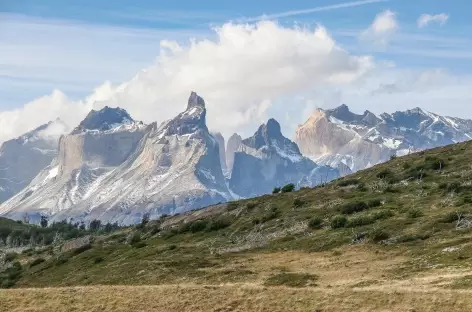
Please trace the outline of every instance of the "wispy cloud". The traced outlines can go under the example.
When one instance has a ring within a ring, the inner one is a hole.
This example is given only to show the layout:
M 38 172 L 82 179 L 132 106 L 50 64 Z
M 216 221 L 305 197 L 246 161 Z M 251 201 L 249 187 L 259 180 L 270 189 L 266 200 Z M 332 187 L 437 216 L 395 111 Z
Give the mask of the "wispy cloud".
M 417 24 L 419 28 L 422 28 L 427 26 L 431 23 L 437 23 L 442 26 L 443 25 L 448 21 L 449 17 L 447 14 L 443 13 L 435 15 L 427 14 L 422 14 L 418 19 Z
M 399 24 L 396 17 L 396 13 L 390 10 L 385 10 L 377 15 L 371 25 L 365 31 L 361 33 L 361 39 L 371 41 L 382 46 L 386 46 L 394 33 L 398 30 Z
M 267 19 L 275 19 L 295 16 L 319 12 L 328 11 L 346 8 L 354 7 L 371 4 L 378 3 L 387 2 L 390 0 L 362 0 L 360 1 L 355 1 L 342 3 L 331 5 L 312 8 L 299 10 L 293 10 L 289 11 L 270 14 L 253 17 L 239 19 L 238 22 L 250 22 L 262 20 Z

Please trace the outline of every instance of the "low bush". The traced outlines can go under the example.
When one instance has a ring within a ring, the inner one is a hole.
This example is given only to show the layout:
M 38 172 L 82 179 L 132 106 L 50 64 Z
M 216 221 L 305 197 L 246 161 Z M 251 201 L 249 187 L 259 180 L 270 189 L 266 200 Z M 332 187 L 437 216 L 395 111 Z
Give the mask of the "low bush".
M 11 262 L 17 258 L 18 256 L 18 254 L 14 252 L 10 252 L 10 253 L 5 254 L 4 258 L 4 262 L 7 263 L 7 262 Z
M 42 258 L 38 258 L 29 263 L 29 267 L 31 268 L 40 264 L 46 261 L 46 260 Z
M 275 187 L 272 192 L 272 194 L 277 194 L 281 192 L 281 188 L 279 187 Z
M 141 241 L 141 234 L 139 232 L 135 232 L 131 237 L 129 241 L 130 245 L 136 244 L 137 243 Z
M 281 191 L 282 193 L 286 193 L 293 192 L 295 189 L 295 185 L 291 183 L 292 184 L 288 184 L 282 187 Z
M 305 203 L 302 199 L 298 198 L 295 198 L 293 202 L 293 206 L 297 208 L 302 207 Z
M 338 186 L 343 187 L 354 185 L 357 185 L 361 182 L 357 179 L 344 179 L 338 182 Z
M 425 214 L 420 210 L 416 208 L 414 208 L 409 210 L 408 210 L 407 214 L 408 218 L 413 219 L 421 217 Z
M 93 263 L 96 264 L 103 262 L 105 259 L 103 257 L 99 256 L 94 258 Z
M 347 224 L 346 222 L 346 227 L 358 227 L 372 224 L 373 223 L 376 221 L 372 216 L 368 215 L 358 215 L 348 220 Z
M 378 229 L 374 229 L 368 233 L 369 238 L 374 242 L 380 242 L 389 238 L 390 236 L 391 235 L 387 232 L 381 229 L 377 228 Z
M 135 248 L 139 249 L 140 248 L 146 247 L 148 245 L 145 242 L 141 241 L 133 244 L 132 243 L 132 247 Z
M 212 220 L 207 224 L 206 231 L 216 231 L 229 227 L 231 224 L 231 220 L 228 218 L 221 217 L 213 220 Z
M 311 218 L 308 223 L 309 228 L 314 229 L 320 229 L 322 227 L 323 221 L 320 217 L 316 216 L 312 218 Z
M 72 253 L 74 256 L 82 253 L 92 248 L 92 245 L 90 244 L 86 244 L 82 246 L 72 250 Z
M 260 220 L 261 223 L 264 223 L 269 221 L 275 219 L 280 216 L 281 213 L 280 213 L 279 209 L 275 206 L 268 211 L 268 212 L 264 214 Z
M 254 209 L 257 205 L 257 202 L 251 201 L 252 202 L 248 202 L 246 205 L 246 207 L 249 211 L 250 210 Z
M 346 217 L 342 215 L 337 215 L 333 217 L 332 217 L 330 221 L 330 224 L 331 228 L 336 229 L 345 227 L 348 221 Z

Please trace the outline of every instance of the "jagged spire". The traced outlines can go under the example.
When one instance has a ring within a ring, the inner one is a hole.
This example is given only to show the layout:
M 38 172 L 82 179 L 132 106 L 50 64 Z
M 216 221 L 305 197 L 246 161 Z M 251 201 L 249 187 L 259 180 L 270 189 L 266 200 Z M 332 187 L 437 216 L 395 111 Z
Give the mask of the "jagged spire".
M 193 107 L 197 106 L 205 108 L 205 103 L 202 97 L 199 96 L 196 92 L 192 91 L 188 100 L 188 103 L 187 110 Z

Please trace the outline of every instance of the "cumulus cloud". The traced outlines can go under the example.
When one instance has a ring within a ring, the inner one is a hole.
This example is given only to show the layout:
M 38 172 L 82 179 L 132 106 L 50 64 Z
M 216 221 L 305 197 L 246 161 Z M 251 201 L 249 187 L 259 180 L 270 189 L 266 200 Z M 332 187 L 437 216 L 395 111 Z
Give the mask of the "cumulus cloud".
M 222 132 L 227 135 L 235 131 L 240 131 L 247 127 L 252 128 L 268 117 L 267 112 L 278 98 L 307 90 L 346 85 L 356 80 L 375 66 L 370 57 L 352 55 L 339 47 L 324 28 L 320 26 L 313 29 L 294 27 L 284 27 L 272 21 L 265 21 L 255 24 L 239 24 L 227 23 L 214 30 L 216 35 L 216 39 L 194 40 L 185 46 L 173 41 L 162 41 L 160 54 L 153 65 L 141 71 L 131 80 L 120 85 L 113 85 L 108 82 L 97 88 L 88 98 L 77 102 L 71 101 L 59 91 L 34 101 L 18 109 L 0 113 L 1 141 L 16 136 L 37 125 L 59 117 L 68 124 L 74 126 L 83 118 L 90 109 L 98 109 L 104 106 L 117 106 L 127 109 L 135 119 L 147 122 L 160 121 L 171 118 L 185 108 L 190 91 L 194 90 L 203 96 L 207 104 L 209 127 L 213 130 Z
M 385 46 L 389 43 L 388 42 L 394 33 L 398 30 L 399 26 L 398 19 L 397 21 L 396 13 L 390 10 L 385 10 L 377 15 L 372 23 L 366 30 L 361 33 L 361 39 L 373 42 L 380 45 Z
M 443 25 L 447 22 L 449 18 L 448 14 L 442 13 L 440 14 L 435 15 L 427 14 L 422 14 L 418 19 L 417 24 L 419 28 L 422 28 L 427 26 L 431 23 L 437 23 L 442 26 Z

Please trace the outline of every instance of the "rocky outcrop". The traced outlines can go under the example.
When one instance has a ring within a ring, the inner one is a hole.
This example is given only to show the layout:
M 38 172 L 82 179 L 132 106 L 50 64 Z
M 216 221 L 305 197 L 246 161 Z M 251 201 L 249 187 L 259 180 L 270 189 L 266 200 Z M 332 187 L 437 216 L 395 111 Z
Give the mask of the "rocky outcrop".
M 213 136 L 217 142 L 219 147 L 219 154 L 220 162 L 222 169 L 224 173 L 227 171 L 226 158 L 225 144 L 225 140 L 222 134 L 218 132 L 216 133 L 214 133 Z
M 231 171 L 233 167 L 235 154 L 236 152 L 239 148 L 242 142 L 242 137 L 239 135 L 235 133 L 228 139 L 226 151 L 226 162 L 228 170 Z

